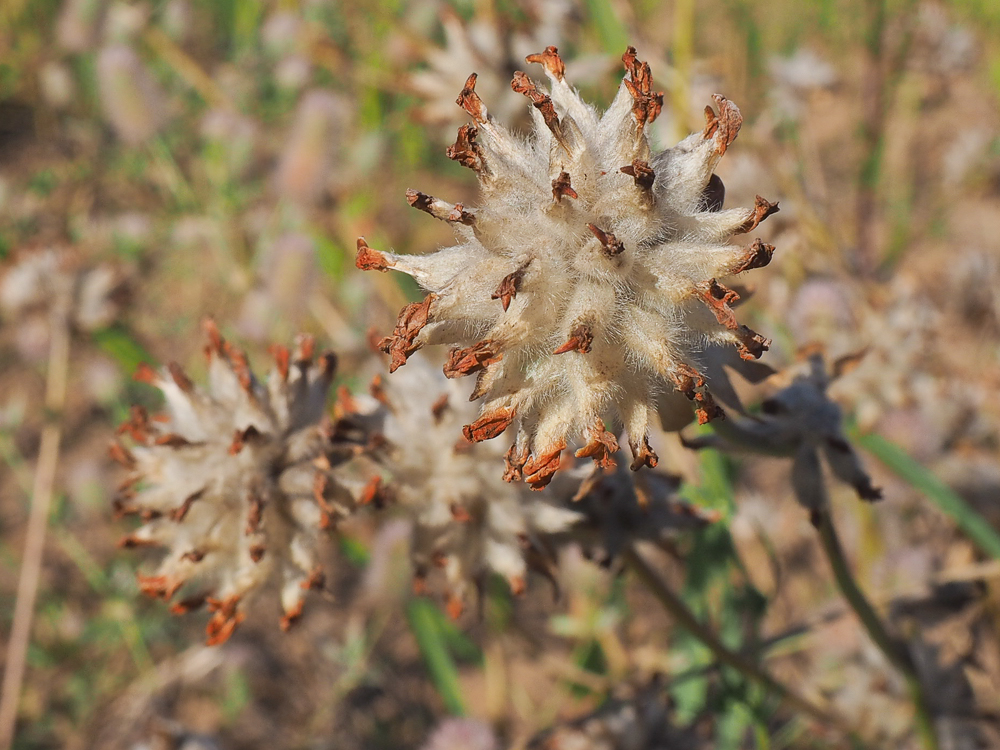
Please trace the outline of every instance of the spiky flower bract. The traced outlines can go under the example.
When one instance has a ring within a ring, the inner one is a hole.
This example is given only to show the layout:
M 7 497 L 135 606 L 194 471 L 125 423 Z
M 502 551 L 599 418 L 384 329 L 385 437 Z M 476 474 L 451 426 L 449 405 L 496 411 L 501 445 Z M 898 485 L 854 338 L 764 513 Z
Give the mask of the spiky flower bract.
M 135 376 L 163 391 L 166 413 L 149 417 L 141 407 L 133 407 L 131 418 L 121 428 L 136 444 L 130 448 L 114 442 L 111 455 L 130 470 L 115 506 L 121 514 L 138 514 L 145 523 L 121 542 L 127 547 L 152 545 L 167 548 L 155 574 L 138 576 L 143 592 L 169 601 L 181 593 L 172 611 L 183 613 L 205 602 L 213 613 L 207 629 L 209 644 L 224 642 L 244 618 L 246 600 L 271 582 L 279 587 L 284 629 L 301 615 L 306 590 L 324 585 L 316 548 L 322 531 L 353 511 L 365 485 L 363 479 L 345 478 L 344 463 L 363 452 L 362 435 L 345 435 L 345 428 L 325 418 L 325 402 L 337 362 L 332 352 L 314 359 L 312 337 L 300 337 L 295 350 L 274 346 L 275 364 L 265 384 L 250 371 L 245 355 L 222 338 L 214 324 L 207 323 L 208 389 L 197 387 L 175 363 L 158 372 L 144 365 Z
M 564 79 L 564 64 L 553 47 L 526 59 L 543 65 L 551 90 L 543 93 L 524 73 L 516 72 L 511 87 L 531 99 L 535 131 L 527 138 L 516 136 L 492 119 L 475 91 L 476 75 L 471 75 L 457 101 L 476 122 L 462 127 L 447 155 L 477 172 L 482 193 L 479 208 L 451 204 L 412 190 L 406 195 L 411 205 L 455 226 L 459 244 L 423 257 L 378 252 L 359 239 L 356 266 L 366 270 L 398 270 L 413 276 L 430 294 L 401 311 L 395 330 L 379 344 L 391 357 L 390 372 L 425 344 L 455 345 L 444 371 L 450 377 L 478 374 L 473 398 L 484 398 L 480 417 L 463 428 L 466 438 L 477 442 L 495 437 L 516 424 L 516 438 L 508 453 L 507 478 L 522 478 L 535 489 L 545 486 L 559 467 L 561 452 L 578 439 L 584 445 L 576 452 L 608 468 L 619 444 L 607 425 L 621 423 L 627 430 L 635 469 L 658 463 L 646 436 L 657 393 L 675 388 L 696 402 L 700 422 L 721 414 L 708 392 L 699 367 L 699 354 L 717 342 L 735 345 L 744 358 L 758 358 L 769 342 L 737 322 L 729 305 L 739 297 L 716 280 L 767 264 L 774 249 L 757 240 L 744 248 L 725 244 L 734 234 L 749 232 L 778 207 L 759 197 L 754 208 L 721 210 L 724 189 L 713 171 L 737 134 L 743 119 L 734 103 L 715 95 L 718 112 L 706 107 L 707 127 L 668 150 L 653 153 L 645 129 L 661 111 L 662 95 L 653 92 L 651 72 L 630 47 L 623 57 L 627 74 L 611 107 L 602 115 L 583 101 Z

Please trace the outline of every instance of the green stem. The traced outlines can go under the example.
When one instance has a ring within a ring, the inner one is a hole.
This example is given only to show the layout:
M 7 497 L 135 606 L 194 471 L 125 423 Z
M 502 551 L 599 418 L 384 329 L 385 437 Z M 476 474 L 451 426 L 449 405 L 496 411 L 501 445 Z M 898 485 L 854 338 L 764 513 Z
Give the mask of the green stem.
M 838 587 L 858 617 L 873 641 L 895 668 L 902 674 L 915 709 L 917 731 L 927 750 L 938 750 L 939 745 L 931 711 L 914 665 L 902 643 L 891 635 L 855 580 L 848 564 L 830 514 L 828 510 L 813 511 L 811 520 L 819 535 L 824 552 L 832 568 Z
M 833 726 L 851 735 L 838 718 L 787 688 L 760 667 L 724 645 L 717 636 L 705 627 L 682 600 L 659 576 L 644 557 L 634 546 L 628 546 L 623 553 L 624 559 L 678 624 L 707 647 L 719 662 L 732 668 L 776 696 L 788 706 L 824 724 Z

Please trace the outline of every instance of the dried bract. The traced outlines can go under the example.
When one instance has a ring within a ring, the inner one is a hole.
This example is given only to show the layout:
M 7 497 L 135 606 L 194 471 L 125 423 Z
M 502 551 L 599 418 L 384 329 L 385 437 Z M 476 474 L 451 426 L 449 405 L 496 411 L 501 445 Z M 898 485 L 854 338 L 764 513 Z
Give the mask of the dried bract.
M 853 487 L 860 498 L 869 501 L 881 500 L 881 490 L 873 485 L 860 460 L 843 432 L 841 409 L 825 394 L 830 381 L 820 354 L 813 354 L 809 360 L 809 372 L 796 377 L 791 384 L 763 402 L 761 415 L 750 418 L 733 418 L 716 428 L 721 441 L 713 438 L 699 439 L 688 442 L 693 447 L 703 447 L 710 444 L 734 447 L 753 452 L 793 458 L 792 481 L 799 502 L 811 511 L 827 507 L 828 498 L 820 461 L 821 454 L 835 476 Z
M 530 100 L 535 131 L 527 141 L 515 136 L 494 120 L 476 89 L 476 75 L 468 77 L 457 101 L 475 122 L 462 127 L 447 155 L 478 173 L 482 194 L 471 224 L 453 220 L 458 243 L 428 256 L 404 256 L 361 248 L 357 264 L 364 269 L 388 268 L 409 274 L 431 293 L 423 302 L 404 308 L 393 334 L 381 342 L 394 370 L 423 345 L 449 344 L 461 357 L 448 363 L 449 376 L 477 373 L 474 396 L 483 398 L 482 416 L 464 430 L 470 440 L 491 439 L 511 426 L 517 431 L 507 475 L 542 487 L 559 467 L 563 450 L 574 443 L 601 465 L 611 463 L 611 441 L 592 449 L 594 434 L 620 422 L 627 429 L 635 467 L 656 465 L 645 438 L 657 395 L 676 388 L 696 402 L 700 422 L 722 414 L 707 391 L 701 359 L 711 346 L 731 345 L 749 360 L 760 356 L 770 342 L 737 322 L 730 306 L 738 297 L 718 279 L 767 265 L 774 248 L 756 240 L 746 247 L 726 244 L 734 235 L 751 231 L 778 206 L 758 197 L 755 207 L 721 210 L 721 183 L 712 173 L 736 137 L 743 119 L 734 103 L 716 94 L 705 130 L 660 153 L 652 151 L 645 132 L 662 107 L 648 64 L 638 60 L 632 47 L 623 56 L 627 74 L 611 107 L 602 115 L 581 99 L 564 77 L 565 69 L 554 47 L 526 59 L 541 65 L 549 79 L 548 91 L 518 71 L 511 86 Z M 438 218 L 451 219 L 450 204 L 411 191 L 410 202 Z

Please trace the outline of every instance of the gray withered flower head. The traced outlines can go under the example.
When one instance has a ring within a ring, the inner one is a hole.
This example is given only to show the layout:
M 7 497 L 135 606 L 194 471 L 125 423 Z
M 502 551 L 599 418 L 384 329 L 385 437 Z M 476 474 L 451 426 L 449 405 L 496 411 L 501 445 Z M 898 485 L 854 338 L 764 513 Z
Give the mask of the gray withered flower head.
M 78 253 L 68 248 L 55 246 L 24 249 L 7 269 L 0 280 L 0 313 L 14 320 L 34 315 L 49 315 L 59 301 L 65 304 L 68 323 L 78 330 L 88 332 L 107 326 L 119 315 L 127 294 L 127 280 L 122 270 L 108 263 L 86 264 Z
M 167 551 L 152 575 L 138 575 L 143 592 L 169 601 L 182 594 L 173 610 L 180 614 L 206 602 L 213 615 L 207 626 L 208 644 L 223 643 L 245 616 L 246 600 L 271 582 L 279 587 L 284 629 L 301 615 L 306 590 L 323 587 L 324 577 L 317 560 L 317 545 L 322 531 L 351 513 L 364 493 L 364 479 L 353 479 L 342 465 L 365 450 L 356 428 L 351 434 L 325 417 L 325 401 L 337 361 L 332 352 L 314 358 L 314 339 L 301 335 L 294 350 L 273 346 L 274 365 L 265 383 L 251 372 L 244 354 L 222 338 L 214 324 L 207 322 L 208 388 L 197 387 L 174 362 L 159 372 L 144 364 L 135 377 L 162 390 L 166 413 L 149 417 L 141 407 L 133 407 L 130 419 L 119 429 L 135 442 L 132 448 L 113 442 L 111 455 L 129 470 L 115 505 L 120 514 L 138 514 L 145 523 L 122 541 L 122 547 L 159 546 Z
M 809 357 L 807 371 L 794 377 L 792 382 L 762 403 L 762 413 L 751 417 L 730 419 L 716 428 L 718 435 L 686 441 L 691 448 L 712 445 L 793 458 L 792 481 L 798 501 L 809 510 L 820 510 L 828 506 L 828 497 L 820 461 L 821 454 L 834 475 L 854 488 L 860 498 L 869 501 L 881 500 L 881 490 L 873 485 L 858 456 L 844 434 L 840 407 L 828 397 L 827 391 L 831 378 L 826 369 L 822 355 L 815 353 Z
M 480 588 L 489 573 L 502 575 L 516 594 L 525 589 L 530 553 L 542 549 L 546 537 L 567 531 L 581 516 L 575 511 L 553 505 L 524 490 L 523 486 L 504 483 L 496 469 L 502 465 L 502 448 L 470 442 L 461 435 L 461 424 L 476 415 L 463 383 L 447 379 L 423 357 L 417 356 L 406 370 L 384 383 L 378 375 L 371 390 L 379 407 L 372 412 L 361 397 L 353 399 L 358 412 L 368 411 L 376 421 L 383 438 L 374 454 L 391 477 L 385 492 L 402 508 L 412 526 L 411 553 L 418 591 L 424 588 L 427 575 L 439 568 L 445 576 L 448 611 L 457 618 L 472 590 Z
M 411 189 L 406 196 L 413 206 L 455 226 L 458 243 L 428 256 L 405 256 L 373 250 L 360 238 L 356 265 L 363 270 L 398 270 L 413 276 L 429 293 L 423 301 L 404 307 L 392 334 L 379 342 L 395 371 L 416 350 L 427 344 L 454 344 L 445 372 L 450 377 L 478 374 L 473 397 L 484 399 L 480 417 L 464 427 L 464 435 L 474 443 L 496 437 L 514 424 L 517 435 L 507 455 L 507 476 L 541 489 L 559 468 L 561 452 L 578 439 L 585 444 L 576 453 L 609 467 L 619 446 L 604 419 L 618 419 L 627 429 L 635 469 L 658 463 L 646 435 L 657 392 L 676 389 L 695 401 L 700 422 L 722 413 L 708 394 L 698 355 L 713 342 L 734 345 L 744 358 L 758 358 L 770 342 L 737 322 L 730 305 L 738 296 L 716 280 L 767 264 L 774 248 L 757 240 L 745 247 L 725 244 L 734 234 L 749 232 L 778 207 L 759 197 L 753 208 L 721 210 L 724 189 L 713 170 L 738 133 L 742 119 L 735 104 L 715 95 L 718 112 L 706 107 L 707 127 L 664 152 L 652 152 L 645 130 L 662 108 L 662 94 L 653 92 L 651 72 L 630 47 L 623 57 L 627 73 L 614 102 L 602 116 L 582 100 L 564 78 L 564 65 L 553 46 L 526 61 L 541 64 L 551 84 L 547 93 L 519 71 L 511 86 L 530 99 L 535 127 L 528 139 L 513 135 L 489 115 L 470 75 L 457 101 L 476 122 L 462 127 L 447 155 L 478 173 L 482 193 L 479 208 L 453 205 Z
M 609 470 L 593 466 L 590 475 L 584 479 L 573 498 L 573 507 L 582 517 L 563 538 L 579 543 L 588 557 L 609 564 L 631 545 L 639 541 L 647 541 L 657 545 L 665 545 L 683 531 L 703 528 L 719 520 L 718 512 L 700 508 L 685 501 L 679 496 L 680 478 L 658 470 L 637 474 L 629 473 L 622 465 Z

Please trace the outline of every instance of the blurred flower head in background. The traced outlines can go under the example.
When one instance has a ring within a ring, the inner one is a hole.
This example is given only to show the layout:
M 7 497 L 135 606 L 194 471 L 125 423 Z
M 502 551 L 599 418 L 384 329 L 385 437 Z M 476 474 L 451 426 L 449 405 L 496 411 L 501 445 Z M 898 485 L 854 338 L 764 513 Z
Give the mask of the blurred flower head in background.
M 325 412 L 326 395 L 334 377 L 336 358 L 330 353 L 315 357 L 312 337 L 301 337 L 294 350 L 274 347 L 275 362 L 265 383 L 256 379 L 243 353 L 223 339 L 212 322 L 207 323 L 208 390 L 197 387 L 176 363 L 158 372 L 143 366 L 136 377 L 160 389 L 166 401 L 166 414 L 150 416 L 139 406 L 120 429 L 135 445 L 112 444 L 112 456 L 129 470 L 116 505 L 120 514 L 138 515 L 144 524 L 122 541 L 124 547 L 157 546 L 167 551 L 154 574 L 139 576 L 142 591 L 168 601 L 181 594 L 172 611 L 185 612 L 206 602 L 213 614 L 207 629 L 209 643 L 224 642 L 246 615 L 247 601 L 271 583 L 278 588 L 285 629 L 301 615 L 306 591 L 324 587 L 316 549 L 323 532 L 353 513 L 366 483 L 350 475 L 344 465 L 364 451 L 364 437 L 330 421 Z

